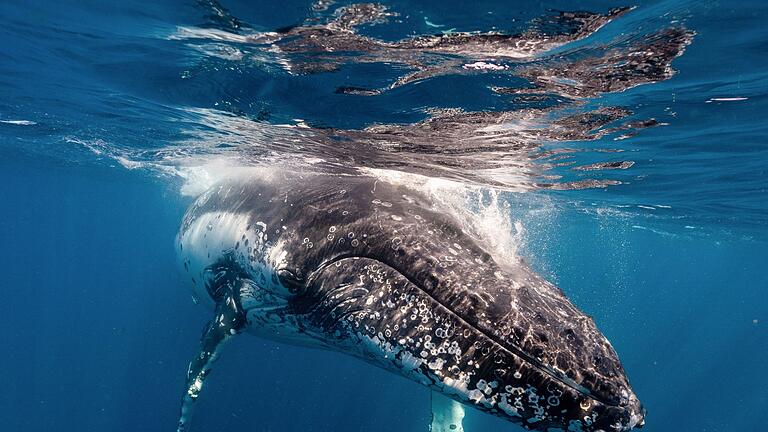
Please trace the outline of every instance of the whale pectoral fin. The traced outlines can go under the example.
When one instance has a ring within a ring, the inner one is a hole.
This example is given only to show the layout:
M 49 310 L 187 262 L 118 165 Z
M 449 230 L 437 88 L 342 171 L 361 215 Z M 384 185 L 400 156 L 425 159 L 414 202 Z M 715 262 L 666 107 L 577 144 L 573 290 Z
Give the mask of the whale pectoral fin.
M 465 414 L 463 405 L 447 397 L 440 393 L 432 391 L 431 394 L 431 401 L 432 419 L 430 427 L 430 432 L 463 432 L 464 430 L 462 422 Z
M 205 380 L 210 372 L 213 364 L 218 357 L 223 344 L 229 340 L 243 329 L 245 324 L 245 314 L 233 294 L 228 294 L 217 303 L 214 318 L 207 324 L 201 339 L 201 346 L 198 354 L 190 363 L 188 370 L 185 391 L 182 400 L 181 410 L 177 432 L 188 431 L 193 406 L 201 391 Z

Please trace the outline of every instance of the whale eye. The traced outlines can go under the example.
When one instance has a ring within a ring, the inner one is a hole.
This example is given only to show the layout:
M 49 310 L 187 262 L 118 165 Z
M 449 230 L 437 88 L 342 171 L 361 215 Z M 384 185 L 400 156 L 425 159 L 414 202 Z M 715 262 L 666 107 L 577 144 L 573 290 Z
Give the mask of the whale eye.
M 287 269 L 277 269 L 277 275 L 281 284 L 288 290 L 290 294 L 294 295 L 299 294 L 303 292 L 305 284 L 303 279 L 295 275 L 294 273 Z

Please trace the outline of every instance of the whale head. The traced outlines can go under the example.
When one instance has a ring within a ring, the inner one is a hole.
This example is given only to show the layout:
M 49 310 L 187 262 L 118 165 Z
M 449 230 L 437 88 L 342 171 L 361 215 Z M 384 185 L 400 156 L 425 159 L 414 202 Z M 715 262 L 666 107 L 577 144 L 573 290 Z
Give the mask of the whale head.
M 483 241 L 465 232 L 450 214 L 440 211 L 427 196 L 409 188 L 368 177 L 257 175 L 233 178 L 219 184 L 200 197 L 187 214 L 178 237 L 179 253 L 185 271 L 190 275 L 196 296 L 218 310 L 207 335 L 215 342 L 236 333 L 248 332 L 272 339 L 343 352 L 415 381 L 460 402 L 537 431 L 624 431 L 644 425 L 644 410 L 633 392 L 616 353 L 590 317 L 578 310 L 560 290 L 531 270 L 521 259 L 499 259 L 483 247 Z M 196 397 L 208 366 L 190 366 L 190 395 Z M 203 341 L 203 354 L 216 351 Z

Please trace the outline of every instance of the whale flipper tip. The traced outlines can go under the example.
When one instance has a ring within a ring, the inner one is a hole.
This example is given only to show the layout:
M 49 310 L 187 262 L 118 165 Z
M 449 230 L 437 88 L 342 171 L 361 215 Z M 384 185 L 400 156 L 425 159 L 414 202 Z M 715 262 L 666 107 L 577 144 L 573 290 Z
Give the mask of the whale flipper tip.
M 433 391 L 431 394 L 431 404 L 432 418 L 430 428 L 430 432 L 464 432 L 463 423 L 463 419 L 465 415 L 464 407 L 460 403 L 453 400 L 444 395 Z

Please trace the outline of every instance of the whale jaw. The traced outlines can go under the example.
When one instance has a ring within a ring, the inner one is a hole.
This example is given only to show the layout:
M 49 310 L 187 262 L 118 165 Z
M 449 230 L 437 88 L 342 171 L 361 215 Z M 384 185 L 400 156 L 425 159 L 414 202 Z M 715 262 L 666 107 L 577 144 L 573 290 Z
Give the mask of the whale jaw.
M 347 257 L 326 265 L 312 275 L 307 291 L 313 294 L 295 301 L 292 312 L 301 317 L 305 331 L 328 347 L 354 356 L 415 381 L 454 400 L 536 430 L 563 429 L 579 426 L 584 431 L 625 431 L 641 425 L 645 412 L 632 392 L 623 395 L 624 403 L 620 406 L 611 405 L 597 399 L 588 390 L 549 371 L 545 366 L 518 356 L 496 342 L 486 334 L 434 299 L 423 289 L 396 270 L 377 260 L 364 257 Z

